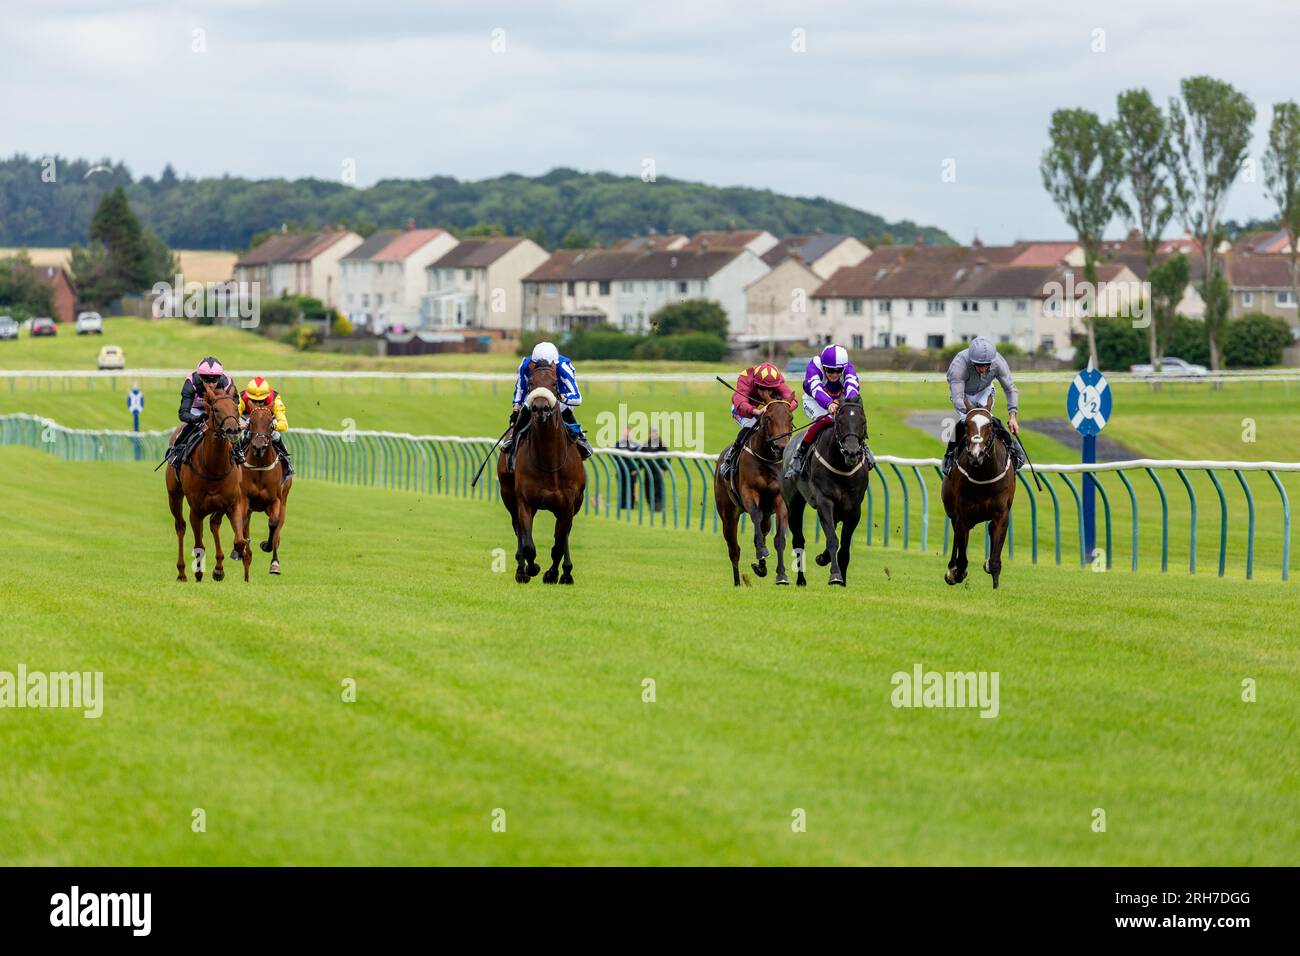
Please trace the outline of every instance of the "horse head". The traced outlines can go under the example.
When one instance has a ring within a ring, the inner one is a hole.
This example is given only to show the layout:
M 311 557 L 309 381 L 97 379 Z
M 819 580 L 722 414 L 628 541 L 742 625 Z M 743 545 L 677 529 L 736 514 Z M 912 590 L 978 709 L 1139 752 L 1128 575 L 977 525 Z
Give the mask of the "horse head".
M 993 398 L 991 394 L 988 400 L 984 405 L 977 404 L 973 405 L 967 399 L 965 423 L 970 462 L 975 465 L 981 464 L 989 452 L 992 433 L 992 412 Z
M 269 405 L 254 405 L 251 409 L 248 416 L 248 425 L 251 449 L 259 455 L 264 453 L 271 444 L 274 430 L 274 411 Z
M 549 420 L 559 403 L 558 393 L 558 368 L 553 364 L 542 361 L 532 362 L 529 373 L 529 391 L 524 400 L 524 404 L 535 419 L 543 423 Z
M 232 445 L 238 441 L 240 434 L 240 425 L 237 405 L 234 399 L 224 390 L 213 386 L 204 382 L 205 397 L 208 413 L 208 424 L 214 434 L 219 433 Z
M 760 420 L 760 428 L 768 451 L 773 458 L 780 459 L 793 431 L 793 413 L 791 403 L 774 393 L 766 393 Z
M 851 465 L 863 459 L 867 432 L 865 412 L 860 399 L 855 397 L 841 401 L 837 409 L 834 421 L 834 439 L 844 460 Z

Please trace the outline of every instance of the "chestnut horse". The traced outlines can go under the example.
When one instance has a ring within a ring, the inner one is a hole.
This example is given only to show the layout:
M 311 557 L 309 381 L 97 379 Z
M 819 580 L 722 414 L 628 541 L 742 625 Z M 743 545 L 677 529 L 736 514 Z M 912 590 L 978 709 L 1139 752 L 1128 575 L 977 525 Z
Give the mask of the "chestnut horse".
M 967 577 L 967 539 L 972 528 L 985 521 L 989 521 L 990 551 L 983 568 L 992 578 L 994 590 L 998 588 L 1001 568 L 1001 553 L 1006 536 L 1016 487 L 1016 470 L 1011 450 L 994 435 L 991 411 L 993 400 L 991 395 L 986 405 L 971 405 L 967 400 L 965 421 L 966 443 L 942 485 L 942 500 L 953 529 L 953 548 L 945 578 L 949 585 L 959 584 Z
M 216 563 L 212 577 L 220 582 L 224 577 L 223 554 L 219 532 L 222 516 L 230 518 L 235 541 L 231 557 L 244 563 L 244 581 L 249 581 L 251 554 L 245 535 L 247 503 L 243 493 L 241 469 L 232 459 L 232 447 L 239 439 L 240 425 L 236 402 L 228 393 L 204 383 L 207 418 L 203 438 L 188 462 L 181 464 L 178 478 L 176 468 L 166 468 L 166 484 L 178 542 L 177 581 L 187 581 L 183 549 L 186 524 L 182 515 L 182 494 L 189 505 L 189 517 L 194 536 L 195 580 L 202 581 L 204 552 L 202 518 L 209 516 L 216 549 Z
M 765 543 L 774 515 L 776 522 L 774 543 L 777 559 L 775 585 L 789 585 L 783 556 L 788 523 L 788 515 L 781 488 L 782 457 L 793 428 L 792 405 L 768 391 L 757 422 L 746 439 L 731 469 L 731 478 L 722 478 L 719 467 L 714 467 L 715 504 L 722 521 L 724 534 L 733 571 L 733 586 L 740 586 L 738 527 L 741 511 L 748 515 L 753 525 L 756 562 L 750 566 L 758 577 L 766 577 L 768 551 Z
M 515 580 L 526 584 L 540 572 L 532 530 L 536 512 L 544 509 L 555 515 L 555 533 L 550 566 L 543 576 L 544 583 L 574 584 L 568 541 L 574 518 L 581 508 L 585 496 L 586 474 L 580 454 L 562 418 L 558 394 L 556 366 L 543 362 L 533 362 L 529 373 L 529 391 L 523 402 L 514 440 L 514 471 L 509 470 L 509 453 L 503 452 L 499 457 L 497 467 L 501 499 L 511 518 L 517 541 Z M 562 557 L 563 574 L 557 569 Z
M 269 573 L 279 575 L 278 547 L 284 522 L 288 496 L 293 482 L 292 477 L 285 478 L 283 464 L 273 442 L 274 426 L 274 410 L 270 406 L 258 405 L 250 410 L 247 425 L 249 436 L 242 473 L 242 489 L 247 502 L 243 530 L 245 539 L 249 540 L 251 515 L 254 511 L 267 513 L 268 521 L 268 538 L 259 544 L 263 551 L 273 553 Z

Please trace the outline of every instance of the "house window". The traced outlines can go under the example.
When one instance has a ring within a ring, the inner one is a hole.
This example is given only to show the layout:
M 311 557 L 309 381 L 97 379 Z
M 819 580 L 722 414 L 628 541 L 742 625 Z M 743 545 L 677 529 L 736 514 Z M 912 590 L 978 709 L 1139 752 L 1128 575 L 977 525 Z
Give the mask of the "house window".
M 944 336 L 940 334 L 927 335 L 926 346 L 929 349 L 942 349 L 944 345 Z
M 879 333 L 877 341 L 878 347 L 885 348 L 889 347 L 889 337 L 887 333 Z
M 889 300 L 879 300 L 877 303 L 877 314 L 887 315 L 890 314 L 892 307 L 892 302 Z
M 912 300 L 908 300 L 906 306 L 907 313 L 909 316 L 913 314 L 914 310 L 914 304 Z
M 556 295 L 558 287 L 556 282 L 548 282 L 545 284 L 544 291 L 545 295 L 552 297 Z
M 576 283 L 572 281 L 567 283 L 567 295 L 572 296 L 576 295 Z
M 1296 299 L 1293 291 L 1282 291 L 1275 294 L 1275 297 L 1277 306 L 1293 308 L 1296 306 Z
M 362 304 L 363 308 L 369 306 L 369 293 L 362 293 Z
M 1027 300 L 1021 299 L 1016 301 L 1016 313 L 1022 313 L 1026 312 L 1028 308 L 1028 304 Z
M 927 315 L 941 315 L 945 314 L 945 302 L 942 300 L 927 300 Z
M 979 302 L 974 300 L 963 300 L 962 305 L 962 311 L 974 313 L 979 311 Z
M 860 334 L 855 334 L 851 336 L 851 348 L 859 350 L 864 347 L 864 336 Z
M 663 281 L 658 279 L 655 283 L 655 292 L 663 292 Z
M 828 303 L 826 299 L 820 299 L 819 302 L 819 314 L 823 315 L 823 316 L 828 314 Z
M 901 334 L 895 336 L 895 347 L 905 347 L 907 343 L 906 340 L 906 336 Z
M 1040 345 L 1040 349 L 1043 351 L 1052 351 L 1055 347 L 1054 340 L 1054 336 L 1049 335 L 1041 336 Z
M 861 315 L 863 302 L 861 299 L 847 299 L 845 302 L 845 313 L 851 315 Z
M 472 270 L 468 269 L 463 269 L 463 278 L 465 282 L 471 282 L 473 277 Z
M 1242 293 L 1242 302 L 1244 306 L 1251 306 L 1253 303 L 1253 292 L 1247 291 Z
M 999 312 L 999 303 L 997 300 L 993 300 L 991 304 L 993 312 Z
M 382 307 L 384 303 L 384 298 L 383 294 L 376 294 L 376 307 Z
M 1011 339 L 1010 335 L 1000 335 L 999 340 L 1001 344 L 1005 344 L 1010 343 Z
M 600 281 L 598 287 L 599 295 L 603 296 L 607 296 L 611 294 L 611 283 L 608 281 Z
M 679 294 L 687 295 L 688 287 L 688 281 L 678 281 L 678 290 Z

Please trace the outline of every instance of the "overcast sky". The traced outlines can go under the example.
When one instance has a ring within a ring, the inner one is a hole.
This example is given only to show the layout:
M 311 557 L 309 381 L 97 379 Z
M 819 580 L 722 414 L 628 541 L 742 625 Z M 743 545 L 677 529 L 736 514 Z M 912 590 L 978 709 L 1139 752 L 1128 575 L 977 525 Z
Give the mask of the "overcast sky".
M 1052 109 L 1083 105 L 1111 117 L 1117 92 L 1142 85 L 1164 104 L 1182 77 L 1208 71 L 1252 96 L 1258 111 L 1254 156 L 1262 151 L 1273 102 L 1300 96 L 1295 43 L 1300 34 L 1300 4 L 1293 0 L 1090 0 L 1085 4 L 1024 0 L 809 2 L 742 0 L 400 2 L 396 0 L 186 3 L 145 0 L 44 0 L 7 4 L 0 36 L 0 152 L 122 159 L 136 175 L 157 174 L 169 160 L 181 174 L 336 178 L 354 160 L 357 182 L 446 174 L 473 179 L 509 172 L 539 174 L 559 165 L 638 176 L 649 158 L 662 176 L 829 198 L 884 215 L 942 226 L 960 241 L 1064 237 L 1069 231 L 1041 187 L 1038 166 Z M 1256 183 L 1238 183 L 1229 200 L 1229 218 L 1270 214 L 1260 175 Z M 955 161 L 956 182 L 943 182 L 944 161 Z

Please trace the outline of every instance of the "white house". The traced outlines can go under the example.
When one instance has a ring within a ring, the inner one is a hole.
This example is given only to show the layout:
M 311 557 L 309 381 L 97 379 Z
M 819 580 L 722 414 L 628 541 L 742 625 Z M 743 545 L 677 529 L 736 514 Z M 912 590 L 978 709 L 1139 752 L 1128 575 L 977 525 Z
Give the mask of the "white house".
M 354 325 L 379 331 L 398 325 L 413 327 L 419 325 L 421 297 L 426 290 L 427 278 L 425 269 L 457 245 L 455 237 L 441 229 L 416 229 L 413 222 L 408 222 L 405 231 L 387 230 L 375 233 L 340 260 L 339 303 Z
M 282 233 L 270 237 L 236 260 L 233 277 L 235 282 L 258 283 L 263 298 L 277 298 L 287 295 L 312 296 L 331 308 L 338 306 L 339 265 L 341 259 L 362 243 L 362 237 L 352 231 L 341 229 L 327 229 L 312 233 Z
M 624 264 L 612 286 L 614 323 L 630 333 L 648 331 L 650 316 L 664 305 L 689 299 L 702 298 L 718 302 L 726 312 L 730 336 L 743 336 L 746 332 L 746 287 L 770 270 L 759 256 L 745 247 L 737 250 L 699 251 L 684 248 L 679 250 L 647 253 L 637 256 Z
M 547 252 L 531 240 L 523 237 L 475 237 L 464 239 L 426 268 L 426 291 L 421 300 L 421 322 L 424 326 L 442 329 L 476 328 L 498 330 L 510 336 L 518 336 L 523 330 L 522 279 L 548 259 Z

